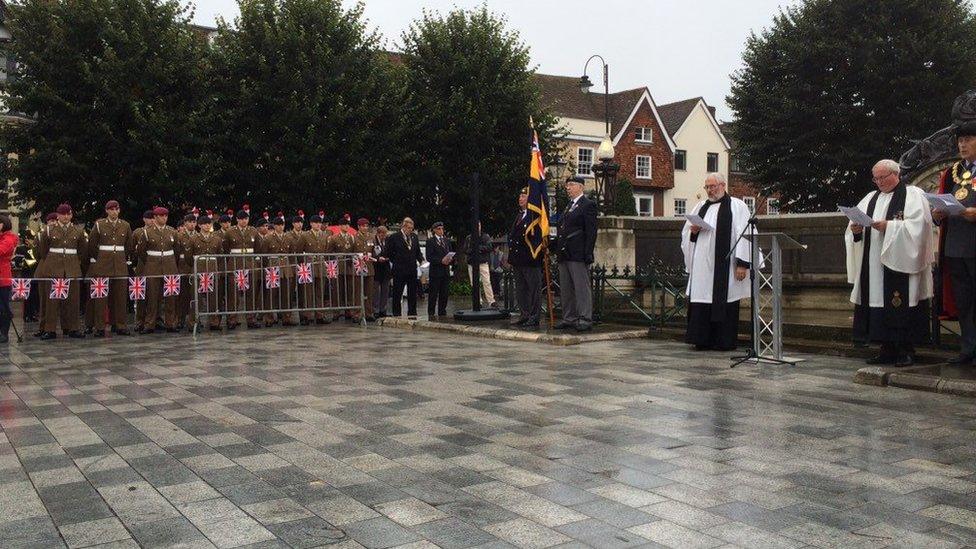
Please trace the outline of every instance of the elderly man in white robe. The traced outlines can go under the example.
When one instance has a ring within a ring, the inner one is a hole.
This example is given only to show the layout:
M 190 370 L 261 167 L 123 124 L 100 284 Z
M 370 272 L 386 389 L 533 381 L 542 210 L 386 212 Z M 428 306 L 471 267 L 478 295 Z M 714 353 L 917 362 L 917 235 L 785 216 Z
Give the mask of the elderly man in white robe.
M 855 305 L 854 336 L 856 341 L 880 344 L 880 353 L 866 362 L 870 364 L 891 364 L 905 367 L 915 363 L 914 345 L 929 340 L 929 300 L 934 296 L 932 269 L 934 245 L 932 215 L 923 191 L 900 181 L 898 162 L 886 159 L 876 163 L 872 170 L 873 181 L 877 188 L 862 199 L 857 207 L 875 221 L 867 229 L 851 222 L 845 234 L 848 280 L 854 286 L 850 300 Z
M 751 241 L 738 237 L 747 226 L 752 214 L 744 202 L 727 194 L 725 177 L 719 173 L 711 173 L 705 179 L 706 200 L 696 205 L 692 212 L 700 217 L 710 228 L 704 228 L 687 221 L 683 227 L 681 246 L 689 279 L 686 293 L 689 298 L 688 322 L 686 342 L 695 346 L 695 350 L 734 350 L 737 342 L 739 318 L 739 302 L 750 295 L 748 275 L 751 259 Z

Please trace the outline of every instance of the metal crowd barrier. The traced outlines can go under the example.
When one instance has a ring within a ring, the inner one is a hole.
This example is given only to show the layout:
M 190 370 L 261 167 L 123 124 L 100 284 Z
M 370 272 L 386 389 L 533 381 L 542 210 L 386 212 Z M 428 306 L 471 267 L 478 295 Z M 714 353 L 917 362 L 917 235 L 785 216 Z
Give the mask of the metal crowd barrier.
M 367 293 L 364 256 L 356 253 L 332 254 L 283 253 L 278 254 L 233 253 L 200 255 L 194 258 L 191 284 L 194 319 L 194 337 L 201 324 L 210 324 L 214 317 L 224 317 L 228 325 L 261 322 L 281 314 L 283 322 L 298 323 L 301 318 L 307 321 L 330 321 L 333 313 L 344 313 L 358 316 L 360 324 L 366 326 L 365 301 Z

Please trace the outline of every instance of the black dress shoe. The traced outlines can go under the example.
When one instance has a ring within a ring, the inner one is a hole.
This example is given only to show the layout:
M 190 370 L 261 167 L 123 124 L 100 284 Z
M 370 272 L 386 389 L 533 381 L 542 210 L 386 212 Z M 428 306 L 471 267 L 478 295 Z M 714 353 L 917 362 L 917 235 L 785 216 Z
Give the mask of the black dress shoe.
M 221 329 L 221 327 L 219 325 L 215 326 L 212 325 L 208 327 L 210 331 L 220 331 Z
M 130 331 L 126 328 L 122 328 L 120 329 L 115 329 L 114 331 L 115 335 L 128 336 L 132 335 Z
M 96 331 L 93 333 L 93 337 L 96 338 L 104 338 L 105 336 L 105 332 L 102 330 L 98 331 Z
M 35 337 L 38 338 L 42 337 L 45 333 L 43 330 L 41 330 L 32 334 L 34 338 Z
M 539 327 L 540 323 L 539 319 L 527 319 L 521 326 L 528 328 L 532 328 Z
M 179 328 L 173 327 L 171 328 L 166 328 L 166 332 L 169 333 L 178 333 L 182 330 Z
M 227 325 L 227 329 L 230 330 L 228 331 L 236 329 L 239 325 L 239 323 L 231 323 Z
M 554 326 L 555 329 L 572 329 L 577 328 L 575 324 L 563 321 L 561 321 Z
M 257 329 L 261 328 L 261 324 L 254 322 L 248 322 L 247 324 L 247 328 L 250 329 Z
M 586 323 L 582 323 L 582 322 L 577 325 L 576 330 L 578 332 L 582 332 L 591 331 L 592 329 L 592 324 Z
M 156 330 L 154 329 L 144 329 L 141 333 L 144 335 L 154 334 Z
M 915 364 L 915 356 L 910 354 L 906 354 L 899 357 L 895 362 L 895 366 L 900 367 L 904 367 L 911 366 Z
M 87 335 L 91 335 L 93 332 L 93 328 L 91 327 L 86 327 L 84 331 L 84 334 Z
M 964 354 L 960 354 L 948 360 L 947 359 L 947 363 L 952 364 L 968 364 L 973 362 L 974 358 L 972 355 Z
M 80 332 L 76 330 L 74 331 L 69 331 L 66 335 L 70 338 L 77 339 L 81 339 L 85 338 L 85 335 Z
M 516 321 L 512 322 L 511 321 L 511 325 L 516 326 L 523 326 L 530 320 L 527 318 L 521 318 Z
M 866 364 L 873 365 L 886 365 L 895 364 L 898 357 L 880 354 L 866 360 Z
M 57 338 L 57 336 L 55 332 L 44 332 L 38 337 L 42 340 L 52 340 Z

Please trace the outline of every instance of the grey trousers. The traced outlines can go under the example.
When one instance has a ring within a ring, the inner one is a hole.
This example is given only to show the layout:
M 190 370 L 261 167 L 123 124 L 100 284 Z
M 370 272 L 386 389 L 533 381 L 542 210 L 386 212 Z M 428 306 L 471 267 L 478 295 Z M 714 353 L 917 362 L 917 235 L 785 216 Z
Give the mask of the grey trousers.
M 590 279 L 588 266 L 582 262 L 559 262 L 560 295 L 563 321 L 572 324 L 592 324 L 592 299 Z
M 390 280 L 388 279 L 382 281 L 376 280 L 374 283 L 375 286 L 373 290 L 373 307 L 375 312 L 378 313 L 386 314 L 387 310 L 387 305 L 389 301 L 390 284 Z
M 976 354 L 976 318 L 974 318 L 974 300 L 976 300 L 976 258 L 955 258 L 947 257 L 946 262 L 948 267 L 954 301 L 957 308 L 960 327 L 961 353 L 970 356 Z
M 520 312 L 520 320 L 527 319 L 537 320 L 539 318 L 542 283 L 542 271 L 540 266 L 533 266 L 531 267 L 514 267 L 513 270 L 516 289 L 516 296 L 517 302 Z

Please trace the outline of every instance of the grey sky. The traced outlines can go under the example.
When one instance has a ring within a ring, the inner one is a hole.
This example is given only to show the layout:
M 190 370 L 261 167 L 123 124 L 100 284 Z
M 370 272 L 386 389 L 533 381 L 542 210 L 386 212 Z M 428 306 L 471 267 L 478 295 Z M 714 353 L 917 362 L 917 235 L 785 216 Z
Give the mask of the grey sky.
M 740 66 L 742 49 L 751 30 L 758 31 L 769 25 L 781 6 L 795 5 L 797 0 L 488 0 L 487 5 L 492 11 L 507 16 L 511 28 L 517 30 L 531 50 L 533 60 L 541 73 L 579 76 L 587 59 L 593 53 L 600 53 L 609 63 L 611 92 L 647 85 L 658 104 L 699 96 L 716 107 L 721 120 L 731 119 L 731 113 L 725 103 L 730 83 L 729 75 Z M 467 8 L 480 6 L 484 0 L 365 0 L 365 12 L 371 27 L 379 29 L 386 39 L 388 48 L 396 49 L 401 33 L 425 8 L 444 11 L 456 6 Z M 212 26 L 219 15 L 231 21 L 238 13 L 236 0 L 196 0 L 195 23 Z M 591 64 L 589 71 L 592 80 L 602 86 L 599 69 Z M 342 0 L 347 7 L 354 4 L 354 0 Z

